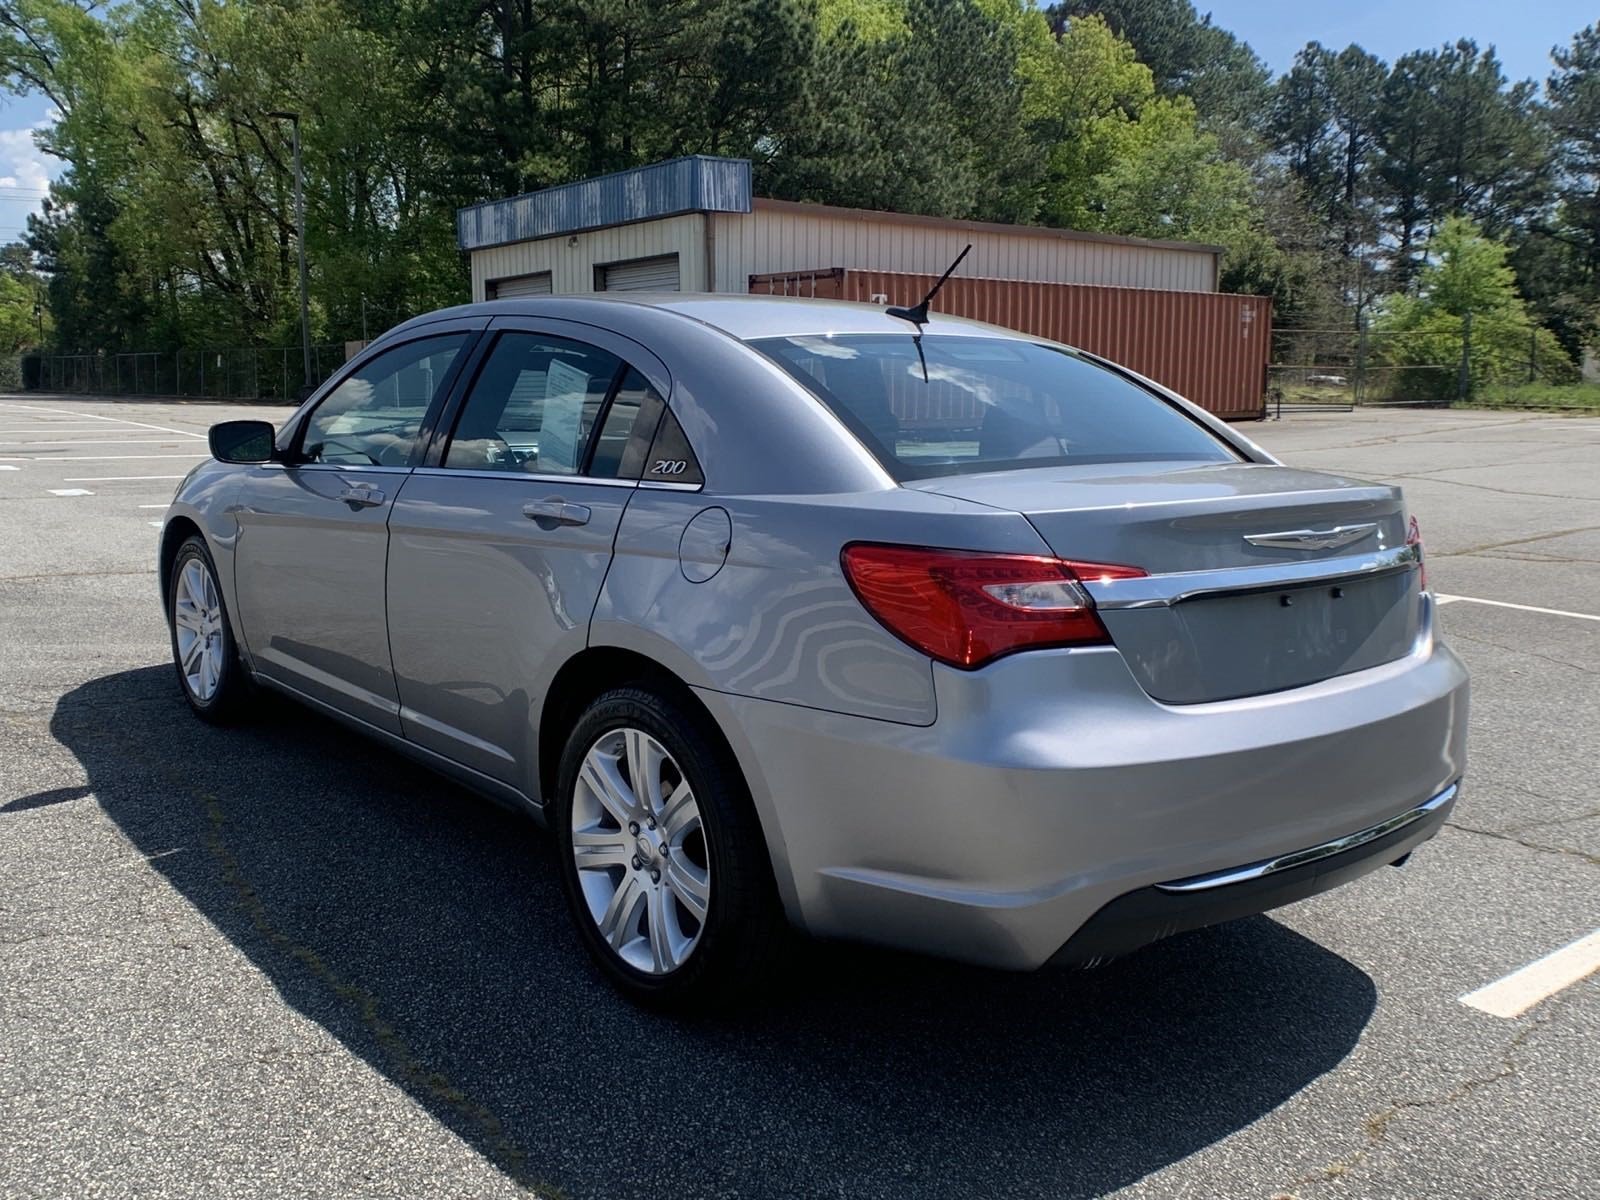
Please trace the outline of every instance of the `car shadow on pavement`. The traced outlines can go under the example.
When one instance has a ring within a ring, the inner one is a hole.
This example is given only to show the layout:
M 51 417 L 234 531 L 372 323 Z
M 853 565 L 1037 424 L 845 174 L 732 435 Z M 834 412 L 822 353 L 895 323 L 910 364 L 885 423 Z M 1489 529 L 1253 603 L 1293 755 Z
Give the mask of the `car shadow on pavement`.
M 1351 1051 L 1376 1005 L 1373 982 L 1345 960 L 1265 917 L 1177 939 L 1095 972 L 992 973 L 856 947 L 799 944 L 782 984 L 762 1008 L 715 1019 L 677 1021 L 631 1008 L 599 980 L 570 929 L 547 840 L 529 821 L 485 803 L 379 747 L 288 704 L 269 704 L 254 724 L 217 731 L 189 716 L 169 667 L 132 670 L 87 682 L 59 701 L 51 731 L 81 762 L 100 805 L 178 891 L 259 967 L 288 1002 L 401 1087 L 516 1182 L 577 1196 L 1094 1196 L 1130 1183 L 1249 1125 L 1334 1067 Z M 339 1104 L 339 1096 L 307 1096 L 306 1104 Z

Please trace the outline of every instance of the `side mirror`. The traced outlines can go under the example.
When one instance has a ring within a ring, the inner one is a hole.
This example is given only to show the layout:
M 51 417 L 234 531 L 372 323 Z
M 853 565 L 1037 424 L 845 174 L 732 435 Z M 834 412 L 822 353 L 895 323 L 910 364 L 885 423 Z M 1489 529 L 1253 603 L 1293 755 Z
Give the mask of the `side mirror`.
M 220 461 L 230 463 L 261 463 L 270 461 L 274 455 L 274 426 L 268 422 L 255 420 L 235 420 L 212 425 L 208 432 L 208 444 L 212 456 Z

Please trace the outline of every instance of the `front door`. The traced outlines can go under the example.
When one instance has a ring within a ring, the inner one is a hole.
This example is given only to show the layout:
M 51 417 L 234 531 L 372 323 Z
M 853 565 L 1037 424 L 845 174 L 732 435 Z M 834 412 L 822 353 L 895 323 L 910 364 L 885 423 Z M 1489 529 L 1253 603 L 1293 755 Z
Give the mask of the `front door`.
M 560 664 L 583 648 L 623 512 L 634 490 L 660 405 L 660 394 L 624 356 L 631 344 L 579 326 L 583 339 L 525 328 L 500 331 L 459 409 L 451 435 L 406 482 L 390 519 L 388 614 L 401 720 L 406 738 L 537 798 L 537 721 L 550 680 Z
M 378 355 L 340 381 L 299 423 L 287 464 L 264 464 L 253 469 L 240 493 L 235 574 L 242 636 L 258 673 L 389 732 L 399 733 L 398 702 L 385 622 L 387 523 L 395 499 L 410 472 L 429 410 L 442 399 L 471 332 L 460 331 L 415 339 Z

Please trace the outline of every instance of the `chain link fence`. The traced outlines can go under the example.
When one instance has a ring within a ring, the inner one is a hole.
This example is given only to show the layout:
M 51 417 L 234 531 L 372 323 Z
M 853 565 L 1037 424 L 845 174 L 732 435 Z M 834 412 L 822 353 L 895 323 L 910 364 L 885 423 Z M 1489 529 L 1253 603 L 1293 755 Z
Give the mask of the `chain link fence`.
M 1486 383 L 1572 383 L 1574 368 L 1541 349 L 1537 332 L 1508 326 L 1489 317 L 1475 319 L 1470 315 L 1452 327 L 1394 331 L 1369 329 L 1275 327 L 1268 376 L 1269 408 L 1303 411 L 1348 411 L 1359 404 L 1443 406 L 1470 399 L 1474 389 Z
M 285 348 L 241 348 L 36 356 L 37 376 L 28 371 L 28 385 L 45 392 L 291 402 L 302 396 L 305 385 L 301 347 Z M 312 346 L 312 385 L 320 384 L 365 343 Z
M 1295 407 L 1300 410 L 1345 411 L 1362 404 L 1429 403 L 1445 404 L 1452 400 L 1460 363 L 1424 353 L 1420 362 L 1410 350 L 1424 348 L 1427 335 L 1330 328 L 1274 328 L 1273 359 L 1269 368 L 1269 401 L 1273 407 Z

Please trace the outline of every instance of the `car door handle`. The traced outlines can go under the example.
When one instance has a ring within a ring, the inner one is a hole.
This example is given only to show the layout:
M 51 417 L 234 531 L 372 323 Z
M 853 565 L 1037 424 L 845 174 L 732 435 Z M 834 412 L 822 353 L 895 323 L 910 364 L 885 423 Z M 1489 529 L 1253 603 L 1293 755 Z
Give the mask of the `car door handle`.
M 565 525 L 580 526 L 588 523 L 592 512 L 589 507 L 556 499 L 548 499 L 525 503 L 522 508 L 523 515 L 545 526 Z
M 345 487 L 339 494 L 339 499 L 354 506 L 361 507 L 369 507 L 381 505 L 386 501 L 385 493 L 369 485 L 356 485 Z

